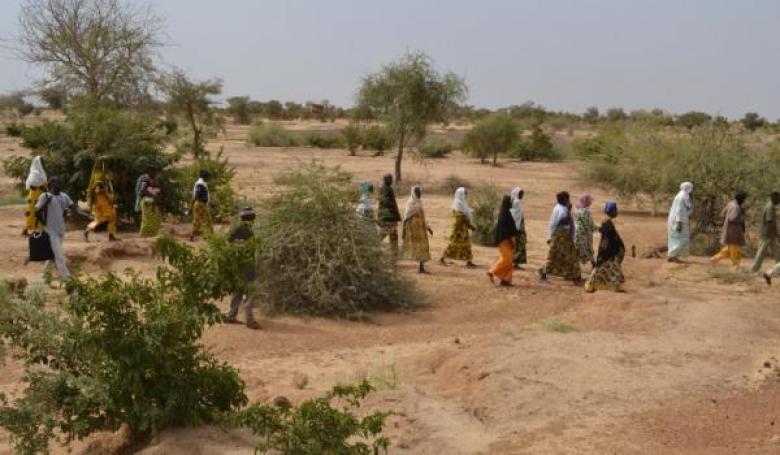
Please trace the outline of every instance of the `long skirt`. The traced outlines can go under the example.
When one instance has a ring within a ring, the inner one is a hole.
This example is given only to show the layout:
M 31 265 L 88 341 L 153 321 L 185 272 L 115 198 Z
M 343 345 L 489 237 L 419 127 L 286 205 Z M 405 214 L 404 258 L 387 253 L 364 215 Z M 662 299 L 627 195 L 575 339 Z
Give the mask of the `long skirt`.
M 593 236 L 591 232 L 584 233 L 578 233 L 575 237 L 575 243 L 577 250 L 579 260 L 581 264 L 591 263 L 594 259 L 594 252 L 592 244 L 593 240 Z
M 571 235 L 567 229 L 563 228 L 558 228 L 553 235 L 546 264 L 543 270 L 546 274 L 573 280 L 577 280 L 581 279 L 581 270 L 576 249 Z
M 35 215 L 35 207 L 40 196 L 43 192 L 42 187 L 33 187 L 29 190 L 26 202 L 27 204 L 25 210 L 25 229 L 30 232 L 34 231 L 38 231 L 42 229 Z
M 585 285 L 585 289 L 590 292 L 597 290 L 605 290 L 620 291 L 625 280 L 620 261 L 617 257 L 603 263 L 595 267 Z
M 94 204 L 93 210 L 94 220 L 88 224 L 87 229 L 93 231 L 99 227 L 99 226 L 106 225 L 109 234 L 114 235 L 117 233 L 117 220 L 116 211 L 112 204 L 108 201 L 102 199 Z
M 192 235 L 195 236 L 200 235 L 205 236 L 209 236 L 213 234 L 213 229 L 211 215 L 207 204 L 201 201 L 194 201 L 192 208 Z
M 427 262 L 431 259 L 429 245 L 427 228 L 424 216 L 418 214 L 406 221 L 403 226 L 403 235 L 402 256 L 406 259 L 421 263 Z
M 153 237 L 158 234 L 161 227 L 161 214 L 153 199 L 149 198 L 144 198 L 141 207 L 141 223 L 139 235 L 142 237 Z
M 670 228 L 668 232 L 668 257 L 679 258 L 684 258 L 690 256 L 690 229 L 688 225 L 683 225 L 683 229 L 680 231 Z
M 443 255 L 446 258 L 457 260 L 470 261 L 473 259 L 470 231 L 466 216 L 459 212 L 454 211 L 452 219 L 452 230 L 449 239 L 448 245 Z
M 489 271 L 490 274 L 498 278 L 503 282 L 511 284 L 512 282 L 514 251 L 514 243 L 512 238 L 502 241 L 498 246 L 499 254 L 500 254 L 499 258 L 493 265 Z
M 523 231 L 515 237 L 514 242 L 514 265 L 519 266 L 523 264 L 527 264 L 527 240 L 526 235 Z

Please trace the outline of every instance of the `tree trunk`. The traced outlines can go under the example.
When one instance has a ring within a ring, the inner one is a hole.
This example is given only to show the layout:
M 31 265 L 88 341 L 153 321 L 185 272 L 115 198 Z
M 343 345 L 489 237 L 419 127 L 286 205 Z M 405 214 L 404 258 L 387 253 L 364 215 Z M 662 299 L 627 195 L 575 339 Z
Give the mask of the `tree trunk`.
M 403 134 L 399 137 L 398 150 L 395 162 L 395 182 L 400 183 L 402 180 L 401 165 L 403 157 L 404 147 L 404 140 L 405 138 Z
M 497 166 L 497 152 L 494 152 L 493 155 L 492 166 L 495 167 Z

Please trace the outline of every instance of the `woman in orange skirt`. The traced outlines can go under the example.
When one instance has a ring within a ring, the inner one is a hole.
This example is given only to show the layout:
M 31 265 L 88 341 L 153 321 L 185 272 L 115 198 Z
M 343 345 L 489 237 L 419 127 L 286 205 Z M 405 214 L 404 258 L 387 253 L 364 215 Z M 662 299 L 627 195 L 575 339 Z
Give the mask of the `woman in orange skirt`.
M 487 274 L 491 282 L 495 283 L 495 278 L 500 279 L 500 285 L 505 287 L 512 286 L 512 275 L 514 267 L 514 239 L 518 234 L 518 230 L 511 212 L 512 204 L 510 196 L 505 195 L 502 201 L 495 233 L 495 242 L 498 246 L 500 257 L 493 265 Z

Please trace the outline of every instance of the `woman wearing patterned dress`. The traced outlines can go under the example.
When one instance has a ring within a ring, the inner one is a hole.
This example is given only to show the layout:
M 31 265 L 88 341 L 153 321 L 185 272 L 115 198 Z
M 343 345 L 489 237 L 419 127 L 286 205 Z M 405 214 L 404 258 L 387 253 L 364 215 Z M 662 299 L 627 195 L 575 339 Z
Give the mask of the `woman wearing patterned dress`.
M 440 259 L 441 265 L 447 265 L 445 259 L 450 259 L 466 261 L 466 266 L 471 268 L 475 266 L 472 261 L 473 260 L 470 231 L 475 229 L 473 220 L 474 214 L 467 202 L 467 193 L 465 188 L 460 187 L 456 190 L 452 206 L 452 230 L 449 239 L 448 245 Z
M 585 285 L 585 291 L 592 292 L 601 289 L 623 292 L 622 286 L 625 280 L 621 265 L 625 255 L 625 246 L 615 228 L 614 221 L 618 214 L 617 203 L 611 202 L 606 204 L 604 211 L 608 218 L 599 227 L 601 238 L 595 267 Z
M 584 194 L 580 199 L 576 206 L 574 213 L 575 227 L 575 245 L 577 249 L 578 257 L 581 264 L 590 263 L 593 267 L 595 264 L 593 246 L 593 235 L 596 229 L 590 210 L 592 202 L 592 197 L 588 194 Z
M 580 265 L 576 249 L 573 240 L 573 221 L 571 211 L 570 194 L 564 190 L 556 195 L 557 203 L 552 212 L 548 232 L 548 243 L 550 247 L 546 264 L 539 270 L 540 282 L 546 285 L 548 275 L 558 276 L 572 281 L 579 286 L 582 282 Z

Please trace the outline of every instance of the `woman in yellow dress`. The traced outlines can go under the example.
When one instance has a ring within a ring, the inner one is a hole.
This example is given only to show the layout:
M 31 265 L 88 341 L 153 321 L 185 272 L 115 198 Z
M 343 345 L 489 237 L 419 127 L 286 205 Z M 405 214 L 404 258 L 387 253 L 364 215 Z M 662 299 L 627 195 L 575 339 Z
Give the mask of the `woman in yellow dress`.
M 431 259 L 429 247 L 428 234 L 433 235 L 433 232 L 427 224 L 423 206 L 421 199 L 421 187 L 414 185 L 407 203 L 402 221 L 402 253 L 404 258 L 418 262 L 419 266 L 419 273 L 427 273 L 423 264 Z
M 42 229 L 35 215 L 35 206 L 41 194 L 45 191 L 47 184 L 47 177 L 43 165 L 42 157 L 36 155 L 31 162 L 29 173 L 25 183 L 25 186 L 28 191 L 25 213 L 25 226 L 21 234 L 26 236 L 35 231 L 39 231 Z
M 210 213 L 209 202 L 210 196 L 207 182 L 209 178 L 209 173 L 202 169 L 199 173 L 199 178 L 194 185 L 192 194 L 193 198 L 192 209 L 192 230 L 190 240 L 194 241 L 195 237 L 199 235 L 205 237 L 213 234 L 212 218 Z
M 89 241 L 89 233 L 96 231 L 99 227 L 106 226 L 108 233 L 108 238 L 110 242 L 114 242 L 118 240 L 116 237 L 117 229 L 117 218 L 114 192 L 110 190 L 102 180 L 97 180 L 91 190 L 90 199 L 90 208 L 94 218 L 87 226 L 84 232 L 84 237 L 85 241 Z
M 440 260 L 441 265 L 447 265 L 445 259 L 461 260 L 466 261 L 466 266 L 470 268 L 476 267 L 472 261 L 473 258 L 470 232 L 475 229 L 473 220 L 474 216 L 473 210 L 469 206 L 467 202 L 467 193 L 465 188 L 460 187 L 456 190 L 452 206 L 452 230 L 449 239 L 449 243 Z

